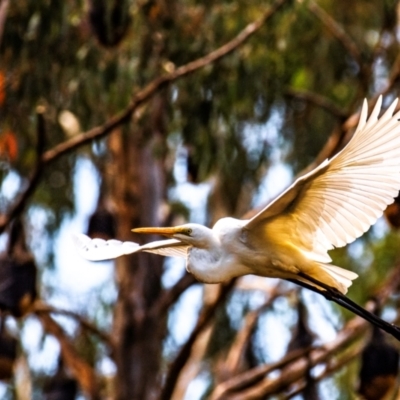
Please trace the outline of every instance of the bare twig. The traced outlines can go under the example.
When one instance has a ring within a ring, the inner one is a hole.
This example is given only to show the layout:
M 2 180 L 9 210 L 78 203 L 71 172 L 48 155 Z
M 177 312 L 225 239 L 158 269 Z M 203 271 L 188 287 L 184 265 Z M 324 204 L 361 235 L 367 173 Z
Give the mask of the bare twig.
M 398 54 L 395 61 L 394 62 L 390 72 L 388 82 L 385 88 L 382 92 L 381 94 L 384 95 L 391 91 L 396 84 L 399 83 L 400 79 L 400 54 Z
M 28 200 L 35 190 L 40 180 L 43 169 L 43 165 L 42 154 L 44 149 L 46 133 L 45 127 L 44 116 L 45 108 L 41 106 L 36 108 L 37 118 L 37 126 L 36 133 L 37 131 L 36 152 L 36 164 L 33 171 L 26 188 L 20 195 L 6 215 L 0 215 L 0 235 L 10 222 L 23 211 Z
M 245 318 L 242 327 L 237 334 L 233 342 L 227 355 L 224 355 L 224 361 L 221 367 L 218 368 L 218 376 L 223 378 L 219 380 L 225 381 L 229 378 L 238 373 L 241 364 L 244 357 L 246 348 L 251 338 L 252 333 L 260 315 L 263 312 L 270 308 L 278 297 L 289 296 L 293 293 L 295 289 L 282 289 L 282 285 L 277 284 L 267 301 L 255 310 L 248 313 Z
M 44 303 L 40 302 L 36 302 L 32 311 L 36 313 L 43 313 L 63 315 L 70 317 L 77 321 L 82 328 L 95 335 L 111 349 L 111 352 L 113 349 L 113 343 L 109 335 L 101 330 L 94 324 L 88 321 L 80 315 L 72 311 L 68 310 L 60 309 Z
M 316 376 L 313 376 L 312 381 L 316 382 L 320 381 L 331 375 L 345 366 L 350 362 L 358 357 L 364 348 L 363 344 L 358 344 L 339 359 L 336 359 L 331 362 L 328 362 L 323 372 Z M 307 384 L 307 381 L 303 379 L 301 383 L 287 395 L 282 398 L 286 399 L 290 399 L 299 394 L 304 390 Z
M 219 306 L 224 302 L 235 285 L 236 279 L 234 279 L 227 284 L 220 286 L 220 291 L 218 296 L 214 303 L 204 308 L 201 313 L 194 329 L 189 338 L 180 350 L 176 358 L 170 366 L 166 377 L 165 382 L 160 398 L 162 400 L 170 400 L 180 373 L 190 355 L 194 343 L 198 336 L 210 322 Z
M 306 101 L 315 105 L 325 110 L 341 120 L 343 120 L 348 116 L 347 112 L 339 107 L 326 97 L 317 94 L 309 91 L 293 89 L 294 88 L 289 88 L 284 92 L 289 96 L 298 99 Z
M 92 367 L 80 358 L 63 330 L 57 323 L 48 313 L 42 312 L 37 312 L 36 314 L 42 323 L 45 331 L 55 337 L 60 344 L 62 357 L 66 364 L 69 368 L 77 381 L 78 381 L 84 392 L 93 400 L 98 400 L 100 397 L 97 386 L 95 374 Z
M 0 44 L 1 46 L 4 29 L 9 4 L 9 0 L 2 0 L 0 3 Z
M 158 298 L 155 304 L 151 307 L 150 314 L 157 316 L 162 315 L 167 312 L 171 305 L 174 304 L 184 291 L 194 284 L 198 282 L 192 274 L 185 272 L 181 279 L 173 286 L 169 289 L 164 291 L 162 295 Z
M 368 63 L 363 61 L 363 55 L 359 50 L 357 45 L 350 36 L 343 28 L 340 24 L 335 21 L 333 17 L 329 14 L 315 2 L 312 0 L 308 3 L 308 8 L 324 25 L 329 31 L 343 46 L 348 53 L 358 65 L 359 69 L 359 76 L 360 78 L 357 90 L 357 96 L 353 99 L 354 103 L 352 104 L 357 104 L 361 96 L 368 92 L 372 71 L 372 67 L 373 63 L 371 57 Z
M 269 364 L 260 365 L 242 373 L 220 384 L 215 388 L 210 397 L 210 400 L 222 400 L 231 394 L 238 392 L 255 384 L 262 380 L 267 375 L 274 370 L 281 369 L 293 362 L 305 356 L 310 352 L 311 348 L 306 349 L 301 349 L 295 350 L 289 353 L 279 361 Z
M 351 56 L 357 63 L 360 68 L 360 72 L 363 68 L 363 63 L 362 56 L 356 44 L 352 39 L 338 23 L 325 11 L 316 3 L 313 1 L 309 1 L 308 6 L 309 10 L 320 20 L 331 33 L 343 46 Z
M 276 378 L 266 378 L 256 385 L 240 392 L 224 397 L 224 399 L 235 400 L 244 399 L 249 400 L 265 398 L 267 396 L 278 392 L 306 376 L 308 369 L 318 364 L 326 362 L 336 355 L 339 350 L 348 346 L 363 335 L 367 330 L 368 326 L 367 322 L 360 318 L 356 317 L 348 323 L 342 331 L 337 335 L 336 339 L 322 347 L 313 349 L 307 356 L 300 358 L 283 368 L 280 375 Z

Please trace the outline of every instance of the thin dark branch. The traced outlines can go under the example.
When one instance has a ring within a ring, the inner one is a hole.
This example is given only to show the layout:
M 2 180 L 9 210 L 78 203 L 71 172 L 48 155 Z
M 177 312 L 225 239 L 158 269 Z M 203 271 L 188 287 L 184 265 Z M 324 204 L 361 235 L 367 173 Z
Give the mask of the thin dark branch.
M 325 110 L 341 120 L 343 120 L 347 117 L 348 113 L 344 110 L 337 106 L 332 101 L 325 97 L 309 91 L 302 90 L 298 90 L 291 88 L 285 90 L 285 94 L 291 97 L 309 102 Z
M 22 213 L 28 200 L 34 192 L 40 180 L 43 170 L 44 165 L 42 155 L 45 145 L 46 131 L 44 117 L 45 107 L 39 106 L 36 110 L 37 117 L 36 140 L 36 163 L 32 174 L 29 180 L 26 188 L 19 196 L 7 214 L 0 215 L 0 234 L 4 231 L 7 226 L 14 218 Z
M 237 374 L 241 366 L 241 362 L 244 358 L 246 349 L 251 338 L 256 324 L 261 313 L 272 307 L 276 299 L 280 297 L 289 297 L 296 289 L 293 288 L 289 289 L 282 289 L 283 285 L 278 284 L 274 288 L 269 297 L 261 306 L 247 314 L 244 319 L 243 325 L 237 333 L 235 338 L 227 354 L 224 354 L 224 360 L 219 369 L 218 375 L 223 375 L 224 381 L 230 377 Z
M 111 352 L 113 349 L 113 343 L 109 335 L 101 330 L 94 324 L 88 321 L 80 315 L 72 311 L 68 310 L 60 309 L 43 303 L 37 302 L 34 307 L 33 312 L 38 313 L 43 313 L 63 315 L 70 317 L 77 321 L 82 328 L 95 335 L 111 349 Z
M 361 71 L 363 68 L 363 63 L 362 56 L 356 44 L 352 39 L 338 23 L 325 11 L 317 4 L 313 1 L 308 1 L 308 8 L 325 26 L 331 33 L 343 46 L 351 56 L 357 63 Z
M 307 348 L 303 349 L 299 349 L 292 351 L 286 355 L 280 360 L 274 363 L 261 365 L 239 374 L 218 385 L 214 390 L 210 396 L 210 400 L 223 400 L 228 395 L 238 391 L 243 390 L 257 383 L 270 373 L 270 372 L 281 369 L 299 359 L 305 356 L 313 349 L 311 348 Z
M 55 337 L 60 344 L 62 357 L 68 367 L 73 375 L 79 383 L 83 390 L 92 400 L 96 400 L 100 399 L 96 377 L 93 369 L 87 362 L 80 358 L 64 331 L 54 319 L 47 313 L 41 312 L 36 313 L 41 322 L 45 332 Z
M 236 283 L 236 279 L 232 279 L 229 283 L 220 286 L 220 292 L 214 303 L 204 308 L 201 313 L 194 329 L 189 338 L 180 350 L 177 356 L 170 366 L 167 374 L 162 392 L 160 396 L 160 400 L 169 400 L 172 395 L 180 373 L 190 355 L 194 343 L 198 336 L 205 328 L 214 316 L 220 305 L 223 304 Z
M 318 382 L 326 378 L 350 363 L 351 361 L 356 359 L 360 354 L 364 347 L 363 343 L 354 347 L 338 360 L 336 359 L 327 363 L 323 372 L 315 376 L 313 376 L 312 381 L 314 382 Z M 308 382 L 303 379 L 301 383 L 288 394 L 283 396 L 283 399 L 290 399 L 303 392 Z
M 37 163 L 36 168 L 39 169 L 42 163 L 42 159 L 41 157 L 44 151 L 46 140 L 46 131 L 45 120 L 44 115 L 46 110 L 44 106 L 39 106 L 36 108 L 37 124 L 37 129 L 36 150 L 36 154 L 37 158 L 36 161 Z
M 391 91 L 396 84 L 399 83 L 400 79 L 400 54 L 398 54 L 389 74 L 389 77 L 388 82 L 385 88 L 382 92 L 382 95 L 384 95 Z
M 338 334 L 334 340 L 320 347 L 314 348 L 306 355 L 293 361 L 285 367 L 281 369 L 281 373 L 276 377 L 266 376 L 257 384 L 238 392 L 230 393 L 225 396 L 223 400 L 239 400 L 244 399 L 251 400 L 260 399 L 278 393 L 300 379 L 306 377 L 308 370 L 316 365 L 328 362 L 337 355 L 340 350 L 347 347 L 364 334 L 367 329 L 367 324 L 362 318 L 355 318 L 349 321 L 343 329 Z
M 156 303 L 151 307 L 150 314 L 157 316 L 162 315 L 167 312 L 171 305 L 175 303 L 184 291 L 194 284 L 199 283 L 192 274 L 186 272 L 177 283 L 169 289 L 164 291 L 162 295 L 158 299 Z
M 5 23 L 6 21 L 8 8 L 9 4 L 9 0 L 2 0 L 0 3 L 0 44 L 1 46 L 4 29 Z
M 371 57 L 368 63 L 363 61 L 363 56 L 357 45 L 350 36 L 343 28 L 340 24 L 336 22 L 332 16 L 330 15 L 314 1 L 310 0 L 308 4 L 308 8 L 322 23 L 337 40 L 341 43 L 344 48 L 358 65 L 359 69 L 359 75 L 360 79 L 357 91 L 357 95 L 354 99 L 355 104 L 357 104 L 360 96 L 364 96 L 367 93 L 370 86 L 370 82 L 372 73 L 372 67 L 373 63 Z

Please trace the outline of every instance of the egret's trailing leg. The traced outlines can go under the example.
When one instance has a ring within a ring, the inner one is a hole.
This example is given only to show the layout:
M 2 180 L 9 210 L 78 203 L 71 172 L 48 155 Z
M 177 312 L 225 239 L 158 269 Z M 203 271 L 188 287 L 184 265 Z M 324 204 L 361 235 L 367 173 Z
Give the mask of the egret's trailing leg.
M 303 278 L 313 283 L 313 284 L 306 283 L 305 281 L 295 280 L 291 280 L 292 282 L 321 295 L 328 300 L 335 302 L 339 305 L 369 322 L 373 325 L 385 331 L 400 341 L 400 327 L 390 323 L 380 318 L 376 315 L 370 312 L 341 293 L 335 288 L 330 287 L 322 283 L 322 284 L 314 279 L 302 273 Z M 324 288 L 322 290 L 318 287 Z

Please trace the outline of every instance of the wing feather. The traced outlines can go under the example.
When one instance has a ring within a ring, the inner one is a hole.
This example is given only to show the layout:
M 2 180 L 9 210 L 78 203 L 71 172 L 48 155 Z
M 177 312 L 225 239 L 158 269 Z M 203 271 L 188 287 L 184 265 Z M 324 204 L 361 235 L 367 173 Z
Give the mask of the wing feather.
M 261 230 L 267 224 L 272 224 L 279 219 L 279 226 L 290 227 L 294 243 L 298 248 L 316 261 L 331 260 L 327 252 L 334 247 L 341 247 L 361 236 L 382 214 L 387 205 L 397 196 L 400 188 L 400 112 L 393 114 L 397 104 L 397 99 L 393 102 L 382 116 L 378 118 L 383 100 L 380 96 L 369 118 L 367 119 L 368 110 L 366 101 L 364 101 L 358 126 L 352 138 L 344 149 L 329 160 L 325 160 L 322 164 L 312 171 L 301 177 L 280 196 L 248 222 L 243 229 Z
M 171 239 L 151 242 L 141 246 L 139 244 L 132 242 L 124 242 L 117 240 L 92 239 L 84 234 L 75 234 L 73 239 L 77 250 L 80 255 L 85 258 L 92 261 L 97 261 L 113 259 L 121 256 L 138 252 L 148 252 L 164 256 L 179 257 L 186 257 L 188 246 L 183 244 L 179 240 Z

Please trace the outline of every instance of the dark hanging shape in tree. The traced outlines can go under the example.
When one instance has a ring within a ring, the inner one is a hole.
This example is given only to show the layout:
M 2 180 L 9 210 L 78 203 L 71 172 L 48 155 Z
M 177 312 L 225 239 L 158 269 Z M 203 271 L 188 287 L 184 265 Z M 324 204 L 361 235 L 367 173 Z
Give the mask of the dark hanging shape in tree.
M 0 323 L 0 380 L 8 380 L 12 378 L 14 370 L 14 364 L 17 357 L 17 347 L 18 341 L 8 333 L 4 324 L 5 319 L 2 315 Z
M 131 19 L 129 15 L 129 5 L 127 1 L 122 1 L 116 0 L 111 4 L 107 4 L 111 2 L 104 0 L 90 0 L 89 19 L 93 32 L 101 44 L 106 47 L 110 47 L 117 46 L 124 37 L 127 32 Z
M 92 238 L 100 238 L 106 240 L 113 239 L 116 235 L 116 224 L 115 217 L 111 211 L 105 206 L 103 201 L 100 200 L 97 207 L 95 211 L 91 216 L 88 223 L 88 227 L 87 234 Z
M 294 331 L 290 342 L 288 347 L 288 351 L 303 349 L 311 346 L 315 339 L 315 334 L 311 330 L 308 325 L 308 317 L 307 308 L 304 304 L 302 300 L 299 300 L 297 307 L 298 317 L 298 321 Z
M 372 337 L 370 341 L 363 350 L 361 357 L 360 383 L 358 391 L 363 398 L 367 400 L 379 400 L 385 398 L 393 390 L 396 385 L 396 381 L 399 367 L 399 352 L 395 347 L 387 343 L 383 332 L 378 328 L 374 326 Z
M 44 386 L 44 400 L 75 400 L 77 394 L 78 388 L 77 381 L 69 376 L 68 375 L 65 370 L 61 358 L 60 358 L 56 374 L 47 381 Z
M 0 255 L 0 309 L 9 312 L 16 317 L 20 317 L 27 313 L 35 300 L 37 296 L 36 282 L 37 268 L 32 255 L 26 246 L 23 226 L 20 220 L 15 220 L 12 224 L 9 234 L 9 239 L 7 251 Z
M 300 298 L 297 304 L 298 317 L 298 321 L 293 333 L 291 340 L 288 347 L 288 353 L 296 350 L 309 348 L 313 343 L 316 337 L 316 335 L 311 330 L 308 323 L 308 313 L 307 308 L 304 303 Z M 304 400 L 317 400 L 319 397 L 318 388 L 313 378 L 310 373 L 310 369 L 308 369 L 306 379 L 306 383 L 302 393 Z

